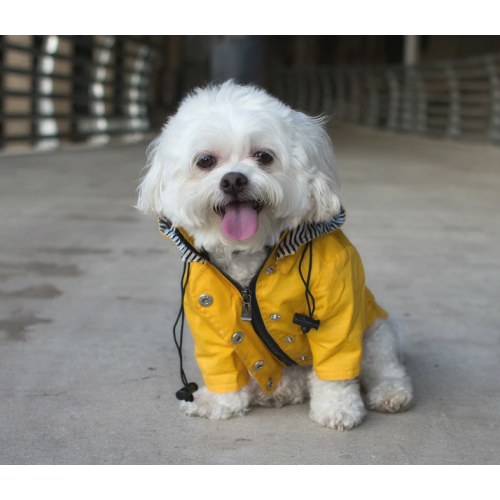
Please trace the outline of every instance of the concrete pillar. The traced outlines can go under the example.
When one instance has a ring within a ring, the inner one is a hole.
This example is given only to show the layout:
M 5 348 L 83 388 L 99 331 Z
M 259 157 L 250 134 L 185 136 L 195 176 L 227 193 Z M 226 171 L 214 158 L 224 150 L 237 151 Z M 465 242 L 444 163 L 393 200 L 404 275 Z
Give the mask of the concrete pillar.
M 419 63 L 419 35 L 405 35 L 404 52 L 404 62 L 403 60 L 405 66 L 411 66 L 415 65 Z

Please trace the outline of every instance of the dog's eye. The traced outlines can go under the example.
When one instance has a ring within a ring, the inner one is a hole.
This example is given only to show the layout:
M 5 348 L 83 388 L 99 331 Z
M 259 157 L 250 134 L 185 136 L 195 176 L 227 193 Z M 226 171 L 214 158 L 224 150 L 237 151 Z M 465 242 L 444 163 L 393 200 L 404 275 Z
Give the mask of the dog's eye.
M 208 169 L 214 167 L 216 164 L 216 160 L 213 156 L 207 155 L 205 155 L 200 157 L 197 161 L 196 165 L 200 168 L 204 169 Z
M 260 164 L 265 165 L 269 164 L 273 161 L 273 157 L 268 153 L 264 151 L 258 151 L 254 156 Z

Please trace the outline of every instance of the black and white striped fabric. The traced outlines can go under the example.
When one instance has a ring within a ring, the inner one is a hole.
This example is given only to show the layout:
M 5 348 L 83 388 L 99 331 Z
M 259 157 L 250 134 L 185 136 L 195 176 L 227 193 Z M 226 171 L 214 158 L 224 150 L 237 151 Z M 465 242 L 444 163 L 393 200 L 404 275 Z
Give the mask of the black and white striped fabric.
M 279 245 L 276 256 L 280 259 L 288 255 L 294 254 L 301 246 L 315 238 L 336 230 L 344 224 L 346 216 L 345 211 L 342 207 L 340 212 L 328 222 L 312 223 L 305 223 L 300 225 L 296 228 L 289 231 Z M 169 221 L 163 219 L 159 219 L 159 227 L 161 232 L 175 243 L 180 250 L 182 260 L 186 262 L 205 262 L 206 258 L 201 252 L 191 245 L 178 229 L 172 226 Z
M 346 216 L 344 208 L 341 206 L 341 211 L 328 222 L 313 223 L 313 222 L 301 224 L 296 228 L 291 230 L 280 243 L 277 252 L 277 258 L 280 259 L 288 255 L 294 254 L 300 246 L 318 237 L 333 231 L 340 227 L 344 224 Z
M 173 241 L 177 246 L 181 253 L 181 259 L 185 262 L 203 262 L 206 260 L 197 249 L 192 246 L 180 232 L 177 228 L 173 227 L 170 222 L 164 219 L 159 219 L 159 228 L 162 233 Z

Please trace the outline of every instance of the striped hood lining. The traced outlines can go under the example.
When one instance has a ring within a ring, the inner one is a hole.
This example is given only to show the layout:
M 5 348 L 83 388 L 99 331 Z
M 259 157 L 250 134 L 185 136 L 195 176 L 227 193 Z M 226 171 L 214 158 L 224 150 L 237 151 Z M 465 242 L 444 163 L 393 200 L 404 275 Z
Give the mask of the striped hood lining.
M 341 207 L 341 211 L 329 221 L 317 223 L 312 222 L 302 224 L 285 234 L 285 236 L 279 244 L 276 255 L 278 259 L 296 253 L 300 246 L 318 237 L 333 231 L 344 225 L 346 215 L 343 207 Z
M 163 219 L 159 219 L 159 229 L 162 234 L 172 240 L 177 246 L 181 253 L 181 259 L 185 262 L 204 262 L 206 259 L 184 236 L 177 228 L 172 226 L 168 220 Z
M 311 222 L 302 224 L 292 230 L 285 232 L 285 235 L 278 245 L 276 256 L 279 259 L 292 254 L 296 253 L 299 248 L 306 243 L 318 237 L 333 231 L 339 228 L 344 224 L 346 216 L 344 208 L 341 206 L 341 211 L 328 222 L 315 223 Z M 208 260 L 207 254 L 195 248 L 182 233 L 178 228 L 172 226 L 168 220 L 163 219 L 159 219 L 159 229 L 162 234 L 172 240 L 177 246 L 181 253 L 181 257 L 184 262 L 197 262 L 202 263 Z

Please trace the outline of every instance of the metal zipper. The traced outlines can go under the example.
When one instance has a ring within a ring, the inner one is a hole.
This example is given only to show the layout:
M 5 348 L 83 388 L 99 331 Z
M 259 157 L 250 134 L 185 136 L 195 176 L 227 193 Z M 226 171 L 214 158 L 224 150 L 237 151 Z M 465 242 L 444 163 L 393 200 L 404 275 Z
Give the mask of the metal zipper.
M 249 289 L 248 288 L 244 288 L 241 292 L 243 300 L 241 316 L 241 320 L 249 322 L 253 321 L 252 320 L 252 312 L 251 299 L 252 297 Z

